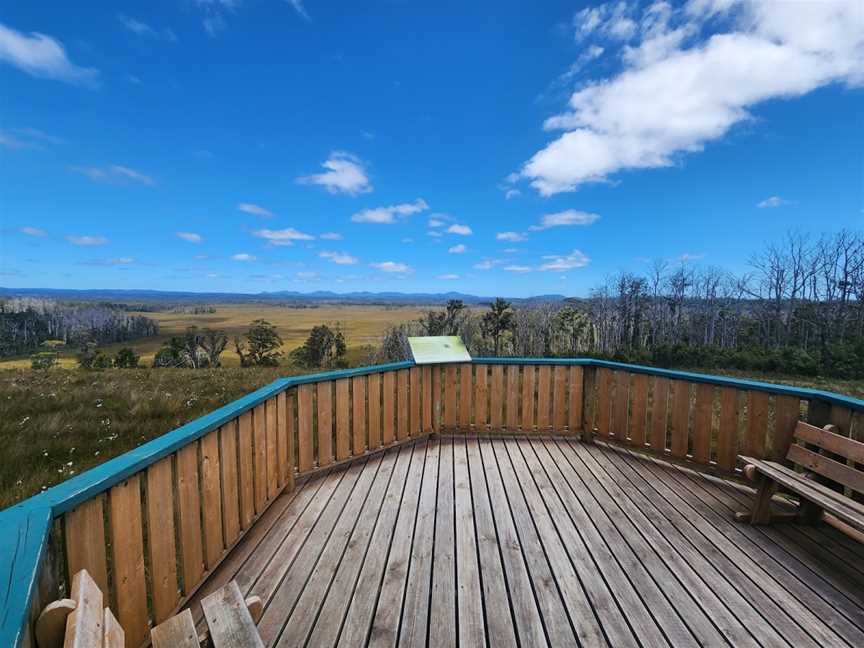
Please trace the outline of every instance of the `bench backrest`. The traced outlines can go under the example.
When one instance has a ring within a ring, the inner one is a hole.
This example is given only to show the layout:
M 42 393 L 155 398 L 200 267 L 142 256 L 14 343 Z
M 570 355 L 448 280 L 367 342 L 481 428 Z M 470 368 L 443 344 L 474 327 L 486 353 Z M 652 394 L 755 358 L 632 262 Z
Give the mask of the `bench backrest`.
M 794 439 L 807 445 L 792 443 L 786 458 L 794 464 L 859 493 L 864 493 L 864 443 L 852 439 L 837 433 L 835 425 L 821 428 L 799 421 L 795 429 Z

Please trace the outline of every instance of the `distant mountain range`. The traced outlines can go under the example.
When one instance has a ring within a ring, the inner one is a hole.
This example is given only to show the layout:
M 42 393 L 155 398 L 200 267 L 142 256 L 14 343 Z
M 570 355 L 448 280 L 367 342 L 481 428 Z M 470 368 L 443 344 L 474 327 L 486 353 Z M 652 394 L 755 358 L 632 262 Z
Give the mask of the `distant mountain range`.
M 375 304 L 399 304 L 432 305 L 442 304 L 451 299 L 458 299 L 470 304 L 481 304 L 491 302 L 494 297 L 472 295 L 458 292 L 434 293 L 371 292 L 367 291 L 340 293 L 329 291 L 300 292 L 296 291 L 283 291 L 252 293 L 192 292 L 147 290 L 101 289 L 13 288 L 0 287 L 0 297 L 24 296 L 66 300 L 121 302 L 131 301 L 140 302 L 213 303 L 284 302 Z M 521 298 L 506 298 L 518 303 L 558 302 L 564 300 L 566 296 L 558 294 L 547 294 Z

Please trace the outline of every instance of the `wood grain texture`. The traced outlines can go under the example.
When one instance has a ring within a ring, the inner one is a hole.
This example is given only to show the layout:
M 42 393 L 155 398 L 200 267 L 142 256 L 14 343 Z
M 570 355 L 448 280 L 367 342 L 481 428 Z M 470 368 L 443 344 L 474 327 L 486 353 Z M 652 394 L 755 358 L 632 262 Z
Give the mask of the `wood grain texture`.
M 105 607 L 103 611 L 103 643 L 102 648 L 125 648 L 125 633 L 122 627 L 109 608 Z
M 368 408 L 369 446 L 370 450 L 374 450 L 380 447 L 382 435 L 381 430 L 381 385 L 380 374 L 370 374 L 368 377 L 367 387 L 368 395 Z
M 409 370 L 403 369 L 397 372 L 397 439 L 403 441 L 409 437 Z
M 286 472 L 286 486 L 289 491 L 293 490 L 295 486 L 295 474 L 297 470 L 297 463 L 296 450 L 297 444 L 296 440 L 297 436 L 296 409 L 296 390 L 283 392 L 285 397 L 284 404 L 286 423 L 287 442 L 286 445 L 287 461 Z
M 222 426 L 219 431 L 220 435 L 222 483 L 222 506 L 225 541 L 227 546 L 231 546 L 236 541 L 240 534 L 240 499 L 237 457 L 237 421 L 235 420 Z
M 653 384 L 651 411 L 651 430 L 650 445 L 657 453 L 664 453 L 666 449 L 667 426 L 668 416 L 669 382 L 666 377 L 654 377 Z
M 425 434 L 432 431 L 432 411 L 433 407 L 432 388 L 432 368 L 428 366 L 424 366 L 421 371 L 422 379 L 422 430 Z
M 582 366 L 569 366 L 568 413 L 568 431 L 572 434 L 582 429 L 583 425 L 584 372 Z
M 70 596 L 76 603 L 75 609 L 68 615 L 64 648 L 86 648 L 101 647 L 103 638 L 103 593 L 95 581 L 86 570 L 80 570 L 73 575 L 70 592 Z
M 201 580 L 204 571 L 201 520 L 201 497 L 199 488 L 198 443 L 194 442 L 180 449 L 177 454 L 177 492 L 180 532 L 180 541 L 182 560 L 183 588 L 184 594 L 188 594 Z
M 730 472 L 734 470 L 736 462 L 738 437 L 739 413 L 739 391 L 731 387 L 722 387 L 720 391 L 720 416 L 717 440 L 717 461 L 718 467 L 725 471 Z
M 246 412 L 238 417 L 238 465 L 239 487 L 240 519 L 242 528 L 247 530 L 255 516 L 254 499 L 254 453 L 253 448 L 252 417 L 251 412 Z
M 313 416 L 312 393 L 313 385 L 305 384 L 297 387 L 297 418 L 298 470 L 301 474 L 312 469 L 314 462 L 313 431 Z
M 187 609 L 157 626 L 151 632 L 152 648 L 200 648 L 197 631 L 191 611 Z
M 506 375 L 506 427 L 509 432 L 514 432 L 518 430 L 520 421 L 519 413 L 520 379 L 520 367 L 516 365 L 507 366 Z
M 266 491 L 267 499 L 272 500 L 276 495 L 280 486 L 279 469 L 278 436 L 278 424 L 277 403 L 275 395 L 264 402 L 265 419 L 266 441 L 266 482 L 267 486 Z
M 421 418 L 422 391 L 421 372 L 420 367 L 412 367 L 409 372 L 410 394 L 409 436 L 416 436 L 422 433 L 423 425 Z
M 489 426 L 492 431 L 500 431 L 503 425 L 504 375 L 504 367 L 501 365 L 491 365 L 490 408 Z
M 337 380 L 335 385 L 336 391 L 336 404 L 335 408 L 336 416 L 336 459 L 340 461 L 349 458 L 351 454 L 350 427 L 350 395 L 349 388 L 351 379 L 345 378 Z
M 774 433 L 772 439 L 770 458 L 778 461 L 784 459 L 792 441 L 796 425 L 800 417 L 800 400 L 797 396 L 777 395 L 775 399 L 775 418 Z
M 474 396 L 473 400 L 474 406 L 474 430 L 477 432 L 487 431 L 489 419 L 488 396 L 488 365 L 476 365 L 475 370 L 475 375 Z
M 253 435 L 254 457 L 254 502 L 256 515 L 260 515 L 266 507 L 267 501 L 267 459 L 266 416 L 265 404 L 261 403 L 253 409 Z
M 171 615 L 179 600 L 177 573 L 177 551 L 175 539 L 174 494 L 173 457 L 169 456 L 148 467 L 146 474 L 148 543 L 151 592 L 154 616 L 157 623 L 161 623 Z M 235 512 L 236 510 L 236 490 L 235 492 Z
M 597 378 L 597 395 L 596 399 L 597 417 L 597 431 L 600 436 L 611 436 L 611 407 L 612 403 L 610 398 L 611 390 L 610 386 L 612 374 L 611 370 L 604 368 L 599 368 L 596 370 Z
M 367 398 L 366 391 L 366 376 L 357 376 L 352 378 L 352 455 L 357 456 L 364 453 L 367 448 L 367 428 L 366 405 Z
M 438 365 L 433 365 L 430 369 L 432 373 L 432 430 L 439 433 L 442 422 L 441 419 L 442 414 L 441 410 L 442 404 L 442 368 Z
M 629 425 L 629 434 L 630 442 L 635 446 L 642 447 L 646 444 L 648 381 L 648 376 L 643 374 L 634 374 L 632 388 L 632 407 Z
M 712 424 L 714 401 L 714 385 L 699 383 L 696 388 L 696 398 L 693 431 L 693 461 L 703 465 L 709 465 L 712 434 Z
M 547 365 L 542 365 L 538 367 L 537 388 L 537 431 L 541 434 L 548 434 L 550 430 L 551 420 L 551 398 L 552 400 L 551 368 Z
M 751 389 L 748 393 L 747 420 L 747 436 L 745 446 L 745 451 L 747 455 L 757 458 L 764 458 L 768 430 L 769 394 Z
M 210 633 L 210 637 L 214 648 L 264 648 L 264 644 L 256 629 L 255 624 L 246 606 L 236 581 L 233 581 L 216 592 L 202 599 L 201 605 Z
M 213 568 L 221 557 L 225 547 L 223 535 L 221 469 L 220 464 L 218 430 L 214 430 L 201 438 L 201 483 L 205 541 L 204 548 L 205 563 L 208 570 Z
M 460 386 L 459 391 L 459 428 L 464 433 L 470 432 L 472 419 L 473 373 L 473 368 L 471 364 L 460 364 L 459 369 Z
M 316 425 L 318 467 L 324 467 L 330 465 L 333 461 L 333 381 L 323 381 L 315 384 L 317 416 Z
M 535 404 L 536 366 L 532 365 L 526 365 L 522 367 L 520 400 L 521 400 L 521 413 L 520 427 L 523 432 L 527 434 L 532 434 L 535 430 Z
M 383 403 L 382 407 L 383 417 L 383 422 L 382 441 L 385 446 L 394 442 L 396 430 L 395 415 L 396 394 L 395 393 L 395 372 L 389 371 L 383 374 Z
M 444 428 L 449 431 L 453 431 L 457 425 L 457 365 L 453 364 L 447 364 L 444 369 L 445 374 L 444 383 Z
M 284 390 L 275 397 L 276 409 L 277 441 L 278 450 L 277 451 L 277 475 L 278 485 L 280 488 L 286 485 L 290 478 L 293 482 L 293 453 L 289 453 L 289 424 L 287 406 L 287 395 Z M 293 483 L 289 486 L 288 490 L 293 489 Z
M 70 579 L 81 570 L 87 570 L 99 588 L 104 592 L 108 592 L 107 559 L 103 498 L 98 496 L 87 501 L 66 514 L 64 518 L 64 535 L 66 544 L 68 575 Z
M 675 379 L 672 383 L 673 391 L 671 421 L 672 425 L 671 436 L 671 452 L 674 457 L 684 459 L 688 453 L 689 437 L 690 383 Z
M 629 397 L 630 393 L 630 374 L 625 371 L 614 371 L 615 389 L 613 409 L 612 430 L 612 434 L 618 441 L 623 442 L 627 440 L 628 426 Z
M 555 366 L 553 373 L 553 391 L 552 408 L 553 412 L 552 423 L 554 433 L 559 434 L 565 433 L 567 425 L 567 416 L 568 396 L 567 392 L 568 368 L 564 366 Z
M 112 580 L 117 606 L 117 615 L 130 644 L 137 646 L 145 640 L 149 631 L 148 616 L 147 591 L 145 577 L 142 514 L 142 507 L 139 476 L 137 474 L 110 489 L 109 496 L 111 511 Z

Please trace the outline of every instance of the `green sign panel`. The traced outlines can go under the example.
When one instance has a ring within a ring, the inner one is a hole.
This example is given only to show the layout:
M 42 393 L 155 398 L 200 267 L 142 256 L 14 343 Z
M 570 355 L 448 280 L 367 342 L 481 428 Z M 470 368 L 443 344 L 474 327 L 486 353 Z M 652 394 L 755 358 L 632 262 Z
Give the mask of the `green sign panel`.
M 463 341 L 457 336 L 430 336 L 426 337 L 409 337 L 408 341 L 416 364 L 425 364 L 459 362 L 471 362 L 471 357 Z

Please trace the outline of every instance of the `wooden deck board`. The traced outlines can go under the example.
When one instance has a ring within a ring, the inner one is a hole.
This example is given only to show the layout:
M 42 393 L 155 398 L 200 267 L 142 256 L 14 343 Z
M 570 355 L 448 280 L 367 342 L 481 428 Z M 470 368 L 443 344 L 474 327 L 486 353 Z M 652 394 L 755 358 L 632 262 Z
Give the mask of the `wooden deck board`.
M 637 646 L 754 645 L 775 646 L 864 646 L 864 548 L 825 525 L 754 527 L 733 522 L 733 514 L 752 500 L 750 489 L 602 443 L 588 445 L 563 437 L 480 437 L 459 435 L 418 439 L 299 480 L 296 491 L 280 496 L 230 552 L 188 604 L 200 621 L 199 599 L 219 585 L 236 578 L 243 596 L 260 595 L 265 605 L 258 629 L 266 646 Z

